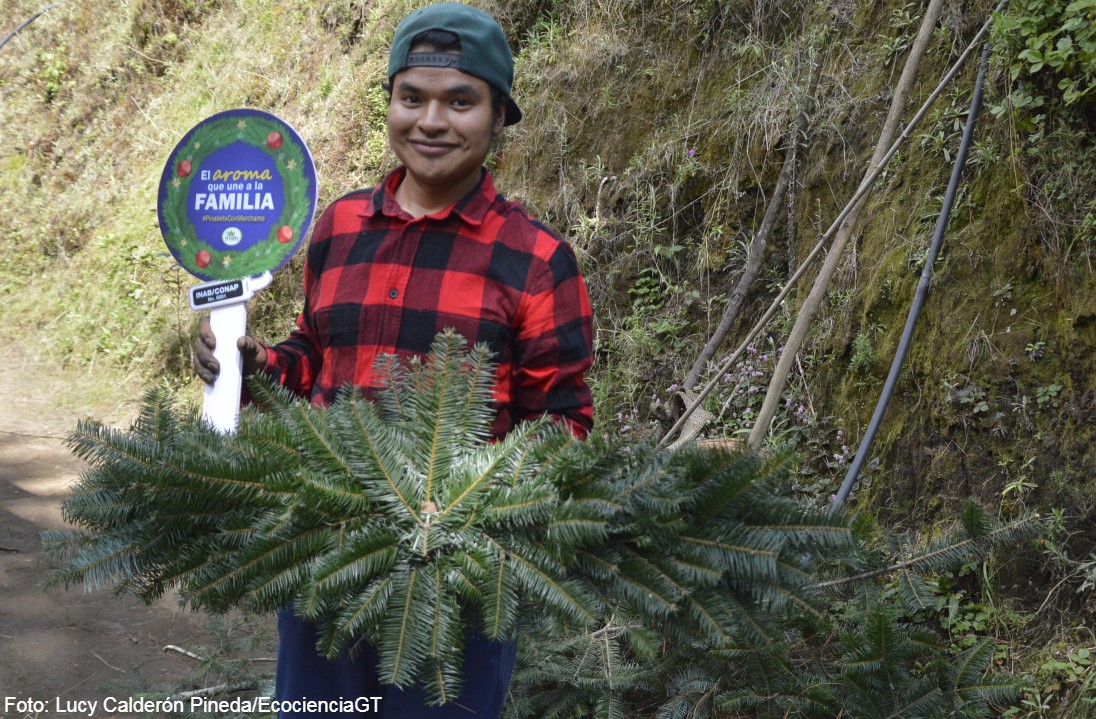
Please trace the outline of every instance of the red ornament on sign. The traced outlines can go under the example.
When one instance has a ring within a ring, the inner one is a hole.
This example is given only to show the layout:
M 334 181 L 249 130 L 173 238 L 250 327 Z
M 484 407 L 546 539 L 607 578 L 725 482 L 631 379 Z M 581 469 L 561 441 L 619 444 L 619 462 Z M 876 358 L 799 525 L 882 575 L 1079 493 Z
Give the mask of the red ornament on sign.
M 276 235 L 279 242 L 284 243 L 282 244 L 288 243 L 293 239 L 293 230 L 290 226 L 283 225 L 278 230 Z
M 199 267 L 203 268 L 207 266 L 211 262 L 211 257 L 209 252 L 205 250 L 200 250 L 195 257 L 195 264 Z
M 272 149 L 278 149 L 282 146 L 283 140 L 281 133 L 273 131 L 267 136 L 267 145 Z
M 183 160 L 177 164 L 177 174 L 181 177 L 187 177 L 191 173 L 192 165 L 190 161 L 186 160 Z

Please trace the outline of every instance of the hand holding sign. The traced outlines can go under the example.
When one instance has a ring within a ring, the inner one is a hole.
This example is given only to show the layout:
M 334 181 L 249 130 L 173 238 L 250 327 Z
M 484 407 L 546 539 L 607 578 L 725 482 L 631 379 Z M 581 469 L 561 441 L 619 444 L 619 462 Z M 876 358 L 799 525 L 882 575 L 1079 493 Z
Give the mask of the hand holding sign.
M 208 316 L 199 319 L 198 336 L 194 344 L 194 366 L 196 374 L 207 384 L 213 384 L 220 372 L 220 363 L 215 354 L 216 344 L 216 336 Z M 245 376 L 261 371 L 266 365 L 267 356 L 265 348 L 251 337 L 241 336 L 237 341 L 236 347 L 240 354 L 242 371 Z
M 191 274 L 210 282 L 190 288 L 190 304 L 193 309 L 211 309 L 208 332 L 221 339 L 215 350 L 211 343 L 200 340 L 212 354 L 208 356 L 196 345 L 196 369 L 207 383 L 217 373 L 216 383 L 206 388 L 203 414 L 218 431 L 233 432 L 238 416 L 243 364 L 234 340 L 246 333 L 246 300 L 271 281 L 271 274 L 288 262 L 303 240 L 314 214 L 317 192 L 315 168 L 307 147 L 289 125 L 269 113 L 243 109 L 220 113 L 201 122 L 185 135 L 171 154 L 161 177 L 158 211 L 163 239 L 178 263 Z

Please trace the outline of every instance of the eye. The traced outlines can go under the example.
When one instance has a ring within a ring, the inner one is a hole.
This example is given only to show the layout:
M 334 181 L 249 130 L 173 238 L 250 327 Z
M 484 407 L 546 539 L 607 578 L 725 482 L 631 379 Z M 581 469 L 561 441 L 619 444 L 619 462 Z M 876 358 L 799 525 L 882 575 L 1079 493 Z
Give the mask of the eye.
M 467 109 L 473 106 L 473 102 L 466 98 L 455 98 L 452 103 L 453 106 L 459 109 Z

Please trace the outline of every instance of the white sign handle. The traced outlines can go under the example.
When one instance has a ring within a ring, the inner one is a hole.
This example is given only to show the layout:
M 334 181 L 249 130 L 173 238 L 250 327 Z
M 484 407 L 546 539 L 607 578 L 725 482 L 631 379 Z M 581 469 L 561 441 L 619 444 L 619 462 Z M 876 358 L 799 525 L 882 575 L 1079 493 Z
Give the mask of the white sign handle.
M 213 385 L 206 384 L 203 405 L 203 419 L 221 434 L 233 433 L 237 429 L 242 387 L 242 357 L 236 345 L 237 338 L 246 334 L 247 311 L 245 302 L 231 304 L 213 308 L 210 313 L 210 324 L 217 341 L 214 353 L 220 367 L 220 372 Z
M 210 309 L 210 325 L 216 339 L 214 355 L 220 365 L 220 372 L 214 384 L 205 386 L 202 418 L 221 434 L 235 433 L 238 423 L 243 378 L 242 373 L 242 357 L 236 345 L 236 340 L 246 334 L 247 316 L 246 303 L 256 291 L 269 285 L 272 279 L 271 273 L 265 272 L 254 277 L 203 284 L 190 288 L 190 303 L 193 310 Z

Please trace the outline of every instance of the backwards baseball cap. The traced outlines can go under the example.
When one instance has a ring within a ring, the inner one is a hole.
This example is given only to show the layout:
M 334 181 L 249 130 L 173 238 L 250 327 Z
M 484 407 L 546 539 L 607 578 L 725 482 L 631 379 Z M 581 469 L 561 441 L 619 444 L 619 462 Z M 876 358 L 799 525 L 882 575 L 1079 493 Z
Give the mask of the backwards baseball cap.
M 476 8 L 457 2 L 442 2 L 422 8 L 408 15 L 396 29 L 390 52 L 388 71 L 389 82 L 399 72 L 410 67 L 451 67 L 484 80 L 504 94 L 505 125 L 511 125 L 520 121 L 523 115 L 511 96 L 514 71 L 513 57 L 502 28 L 490 15 Z M 427 30 L 443 30 L 458 36 L 460 44 L 460 54 L 444 52 L 410 52 L 412 40 Z

